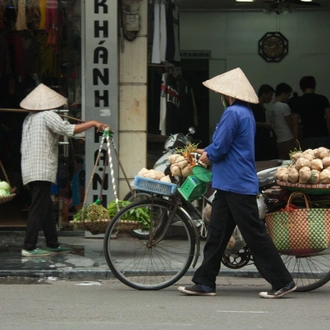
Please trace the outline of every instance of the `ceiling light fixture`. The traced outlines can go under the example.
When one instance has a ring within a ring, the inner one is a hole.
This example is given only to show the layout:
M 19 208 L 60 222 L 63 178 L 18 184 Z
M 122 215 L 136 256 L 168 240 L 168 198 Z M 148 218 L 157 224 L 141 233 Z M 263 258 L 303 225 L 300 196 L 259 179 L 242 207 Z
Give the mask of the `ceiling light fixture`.
M 236 2 L 254 2 L 254 0 L 236 0 Z
M 312 2 L 314 0 L 299 0 L 302 2 Z

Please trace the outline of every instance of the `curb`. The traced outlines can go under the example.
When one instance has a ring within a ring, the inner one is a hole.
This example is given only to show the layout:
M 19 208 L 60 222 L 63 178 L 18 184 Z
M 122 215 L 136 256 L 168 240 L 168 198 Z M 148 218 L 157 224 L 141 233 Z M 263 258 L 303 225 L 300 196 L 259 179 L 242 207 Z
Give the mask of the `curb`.
M 56 269 L 52 270 L 0 270 L 0 279 L 8 277 L 16 278 L 20 277 L 25 278 L 36 278 L 40 279 L 42 278 L 53 277 L 59 280 L 85 281 L 114 279 L 115 277 L 110 270 L 98 270 L 88 269 L 90 270 L 82 269 L 68 269 L 70 270 L 62 269 Z M 227 277 L 250 278 L 261 278 L 261 275 L 256 271 L 226 271 L 228 270 L 220 272 L 219 276 Z M 183 276 L 193 276 L 195 270 L 190 270 Z

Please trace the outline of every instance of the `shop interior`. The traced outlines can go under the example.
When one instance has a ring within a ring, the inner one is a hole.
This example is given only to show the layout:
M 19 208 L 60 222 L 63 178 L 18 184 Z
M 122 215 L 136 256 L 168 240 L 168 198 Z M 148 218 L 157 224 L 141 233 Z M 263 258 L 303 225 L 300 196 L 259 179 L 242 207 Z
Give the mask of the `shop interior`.
M 1 54 L 0 67 L 0 137 L 0 159 L 2 166 L 0 170 L 0 180 L 9 181 L 12 191 L 16 194 L 12 201 L 0 204 L 0 228 L 24 228 L 29 207 L 29 194 L 26 188 L 22 186 L 20 167 L 20 144 L 22 124 L 26 115 L 20 108 L 19 104 L 22 99 L 41 82 L 68 98 L 68 103 L 65 109 L 67 114 L 75 118 L 81 118 L 81 104 L 80 99 L 81 87 L 81 38 L 80 27 L 81 21 L 80 0 L 64 1 L 14 1 L 8 0 L 0 2 L 0 50 Z M 69 204 L 72 194 L 69 178 L 73 178 L 83 167 L 84 141 L 79 139 L 69 139 L 68 144 L 60 145 L 59 154 L 59 168 L 58 183 L 52 187 L 56 217 L 67 217 L 67 214 L 59 214 L 59 210 L 67 213 L 69 207 L 59 207 L 59 203 Z

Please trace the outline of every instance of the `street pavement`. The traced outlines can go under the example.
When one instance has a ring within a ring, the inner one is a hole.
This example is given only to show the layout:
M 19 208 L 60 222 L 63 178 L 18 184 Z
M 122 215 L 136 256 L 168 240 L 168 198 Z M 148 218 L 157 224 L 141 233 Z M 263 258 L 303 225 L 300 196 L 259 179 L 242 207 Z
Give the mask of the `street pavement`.
M 217 295 L 210 297 L 191 297 L 184 295 L 177 290 L 178 285 L 186 285 L 191 283 L 191 277 L 184 277 L 177 283 L 163 290 L 153 291 L 135 290 L 126 286 L 115 279 L 111 279 L 96 281 L 73 281 L 46 279 L 42 279 L 33 283 L 15 283 L 0 285 L 1 306 L 0 317 L 0 329 L 7 330 L 57 330 L 61 329 L 70 330 L 177 330 L 285 330 L 329 330 L 329 303 L 330 283 L 316 290 L 305 293 L 294 292 L 280 299 L 261 299 L 258 293 L 269 289 L 269 285 L 265 280 L 261 279 L 230 277 L 222 277 L 217 279 Z
M 21 257 L 21 249 L 24 236 L 24 232 L 1 232 L 0 237 L 0 279 L 8 277 L 53 278 L 71 280 L 98 280 L 114 278 L 105 260 L 103 249 L 103 237 L 94 236 L 85 237 L 84 232 L 75 232 L 59 233 L 59 240 L 61 244 L 72 248 L 72 253 L 41 258 L 31 258 Z M 232 270 L 222 266 L 221 273 L 223 276 L 256 277 L 260 277 L 254 265 L 249 265 L 237 270 Z M 39 247 L 42 248 L 45 244 L 44 236 L 39 236 Z M 188 277 L 193 274 L 194 269 L 190 268 L 187 273 Z M 200 255 L 196 268 L 203 259 Z

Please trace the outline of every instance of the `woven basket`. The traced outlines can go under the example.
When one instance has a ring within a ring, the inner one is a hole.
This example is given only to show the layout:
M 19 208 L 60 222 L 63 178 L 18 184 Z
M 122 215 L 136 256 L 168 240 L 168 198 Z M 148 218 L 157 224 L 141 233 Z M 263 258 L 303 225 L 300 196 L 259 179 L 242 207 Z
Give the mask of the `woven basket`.
M 9 201 L 13 199 L 16 195 L 14 192 L 13 194 L 11 194 L 7 196 L 0 196 L 0 203 L 4 203 Z
M 90 232 L 94 235 L 105 233 L 108 226 L 110 222 L 110 220 L 104 219 L 106 220 L 88 221 L 70 221 L 70 225 L 71 224 L 78 229 L 85 230 Z

